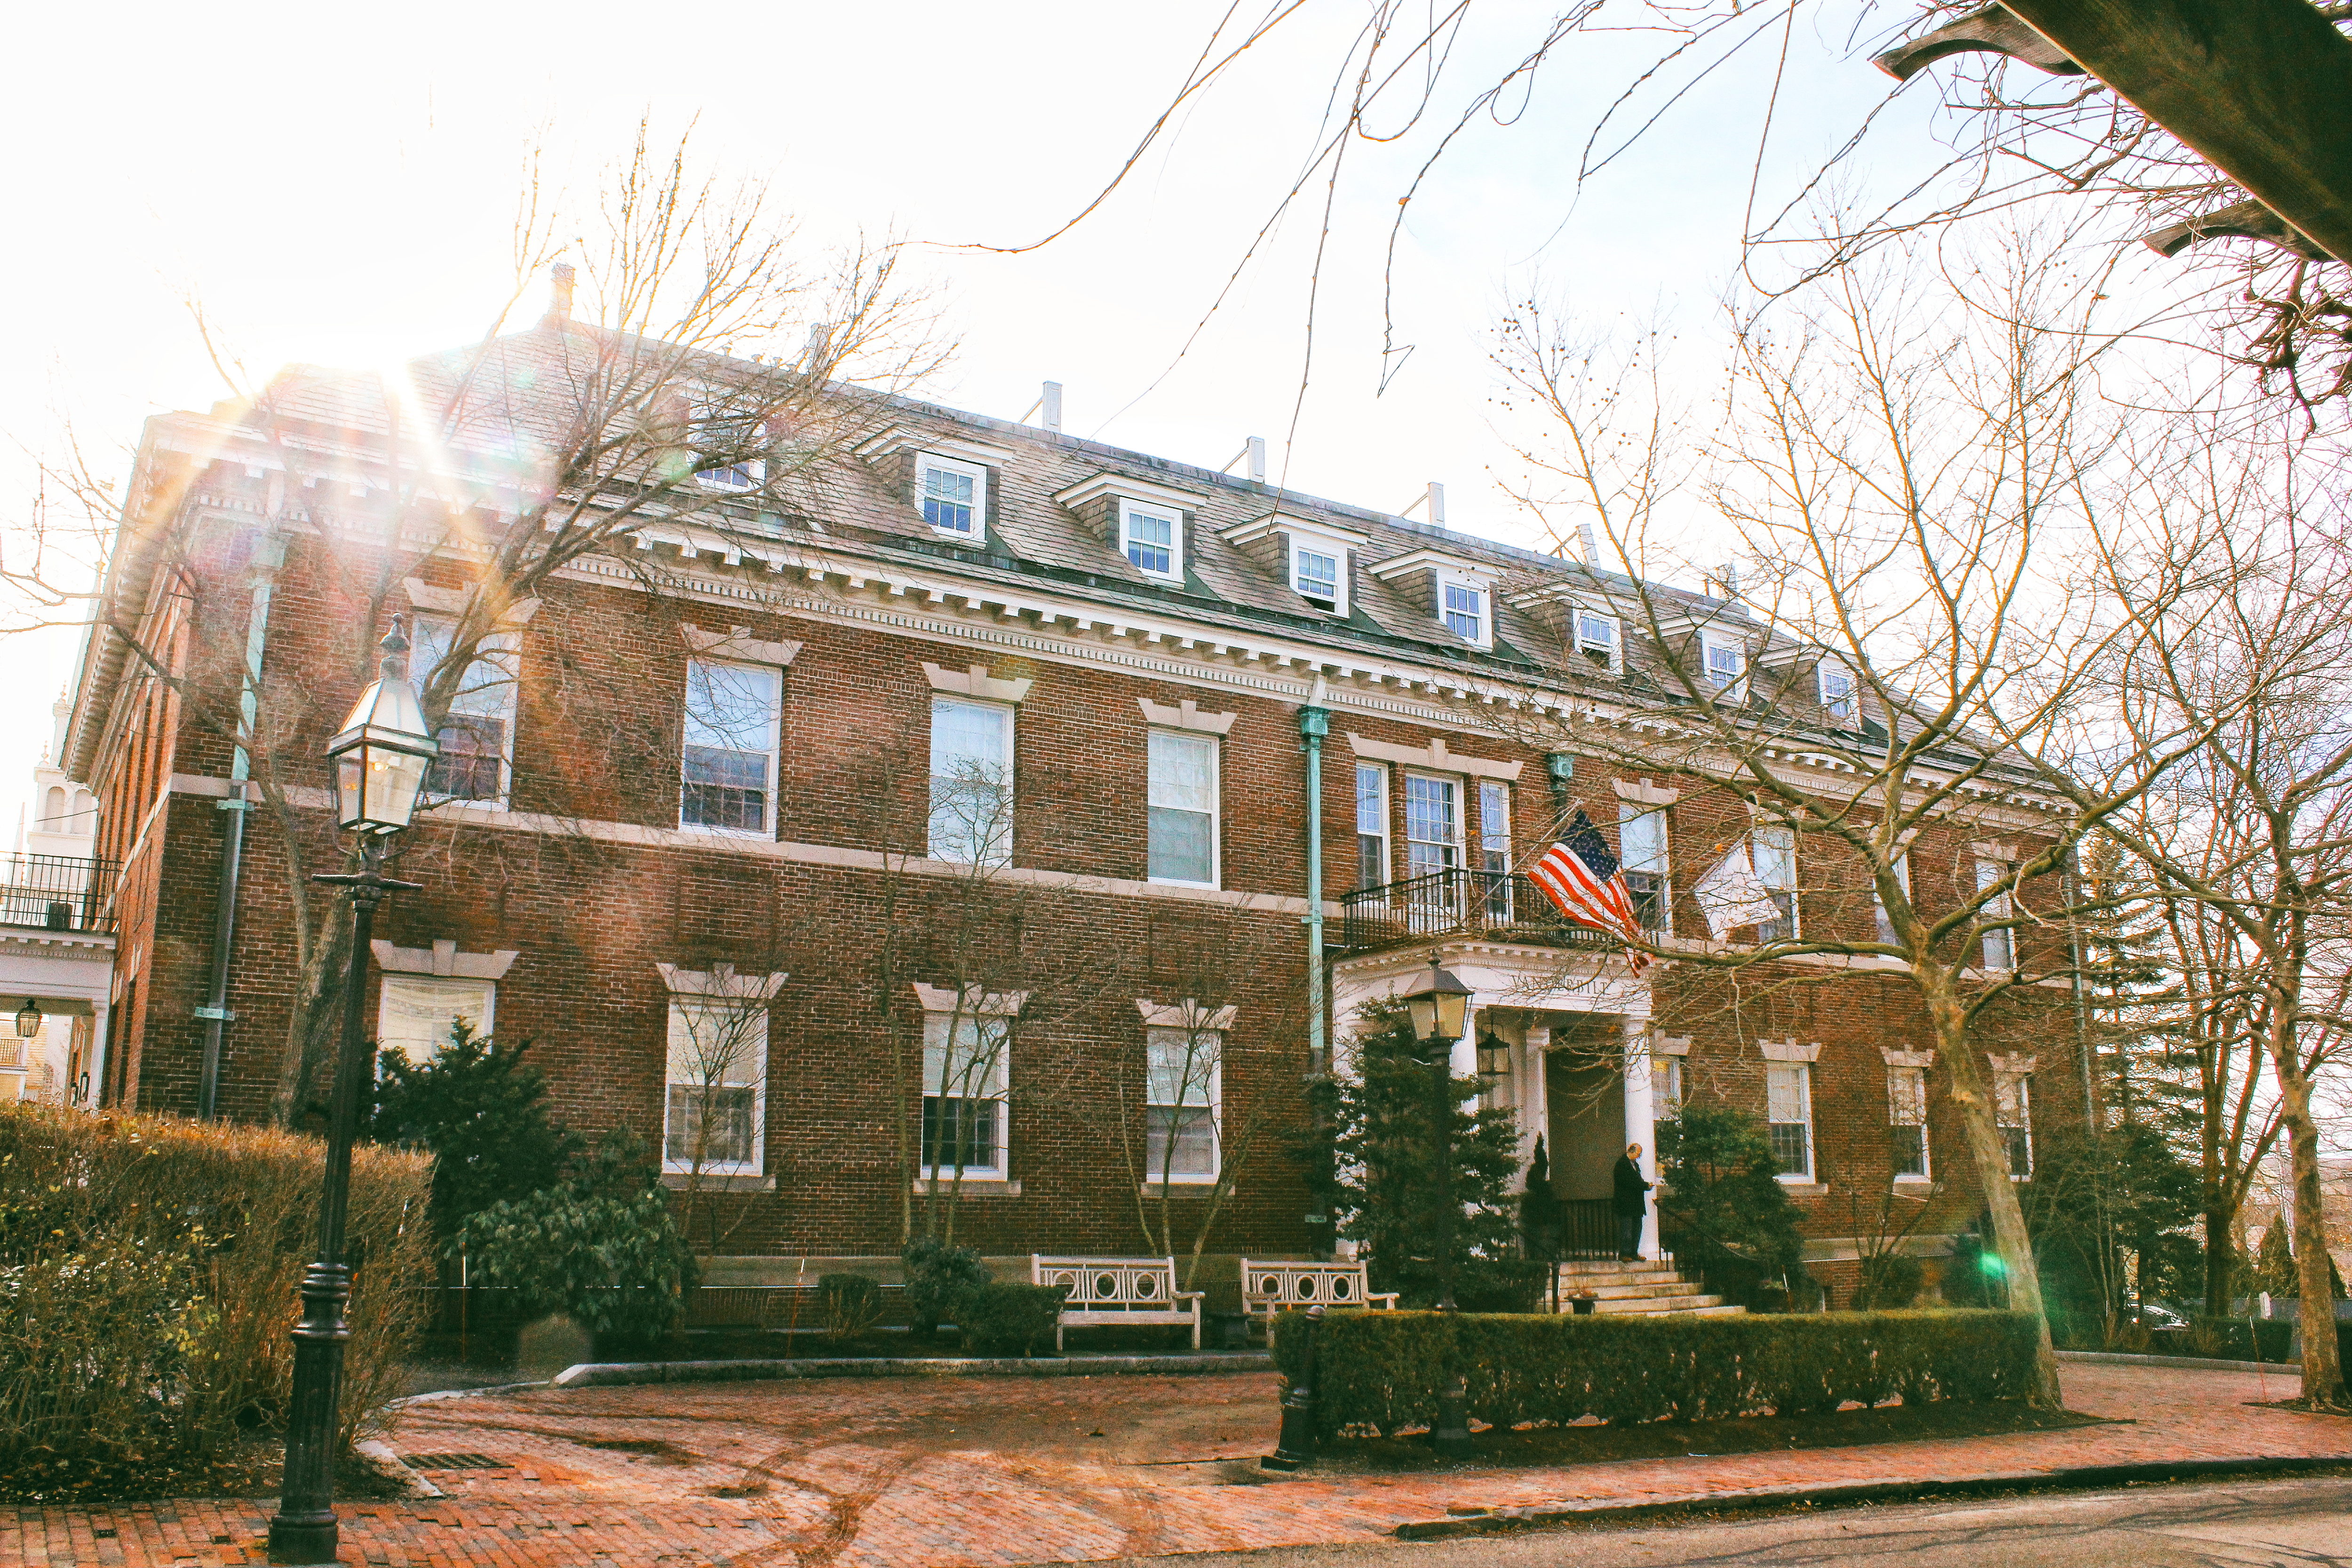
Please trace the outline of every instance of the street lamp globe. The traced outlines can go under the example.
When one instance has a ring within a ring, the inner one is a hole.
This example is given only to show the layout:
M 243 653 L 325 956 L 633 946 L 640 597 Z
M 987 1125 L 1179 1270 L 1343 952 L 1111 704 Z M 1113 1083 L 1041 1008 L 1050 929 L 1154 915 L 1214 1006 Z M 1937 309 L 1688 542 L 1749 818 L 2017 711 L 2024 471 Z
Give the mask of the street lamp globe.
M 15 1025 L 17 1037 L 21 1038 L 31 1038 L 38 1035 L 42 1027 L 44 1016 L 37 1000 L 28 997 L 16 1015 Z
M 1405 1004 L 1416 1040 L 1425 1043 L 1458 1040 L 1465 1029 L 1472 990 L 1442 966 L 1433 953 L 1428 973 L 1418 975 L 1397 994 Z
M 426 727 L 418 699 L 406 676 L 404 656 L 409 645 L 403 634 L 402 617 L 394 616 L 393 628 L 380 645 L 383 651 L 378 679 L 364 691 L 326 752 L 335 773 L 339 824 L 344 828 L 379 834 L 395 833 L 409 826 L 426 772 L 439 747 Z

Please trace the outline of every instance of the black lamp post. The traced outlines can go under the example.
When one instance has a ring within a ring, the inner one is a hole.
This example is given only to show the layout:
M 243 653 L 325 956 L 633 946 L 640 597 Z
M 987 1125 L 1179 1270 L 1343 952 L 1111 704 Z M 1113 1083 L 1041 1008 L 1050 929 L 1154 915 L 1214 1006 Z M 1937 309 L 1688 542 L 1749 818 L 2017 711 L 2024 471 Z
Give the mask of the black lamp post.
M 1451 1131 L 1454 1108 L 1450 1065 L 1451 1050 L 1465 1031 L 1472 990 L 1443 967 L 1433 953 L 1428 973 L 1416 977 L 1397 994 L 1404 1002 L 1421 1056 L 1432 1070 L 1434 1144 L 1438 1180 L 1439 1312 L 1454 1313 L 1455 1242 L 1459 1215 L 1452 1167 Z M 1468 1458 L 1472 1451 L 1466 1422 L 1466 1381 L 1457 1370 L 1438 1394 L 1438 1417 L 1431 1434 L 1433 1446 L 1447 1458 Z
M 316 1259 L 301 1281 L 302 1317 L 294 1329 L 295 1352 L 280 1505 L 269 1524 L 268 1560 L 277 1564 L 328 1564 L 336 1562 L 340 1533 L 332 1497 L 332 1465 L 351 1273 L 343 1259 L 352 1152 L 368 1068 L 362 1000 L 375 908 L 387 893 L 421 886 L 383 878 L 378 868 L 390 836 L 407 826 L 436 746 L 406 676 L 401 617 L 394 616 L 393 630 L 383 638 L 379 677 L 362 695 L 326 752 L 334 770 L 339 826 L 357 833 L 362 869 L 356 874 L 315 874 L 312 881 L 348 888 L 353 910 L 352 950 L 344 980 L 344 1016 L 333 1076 Z

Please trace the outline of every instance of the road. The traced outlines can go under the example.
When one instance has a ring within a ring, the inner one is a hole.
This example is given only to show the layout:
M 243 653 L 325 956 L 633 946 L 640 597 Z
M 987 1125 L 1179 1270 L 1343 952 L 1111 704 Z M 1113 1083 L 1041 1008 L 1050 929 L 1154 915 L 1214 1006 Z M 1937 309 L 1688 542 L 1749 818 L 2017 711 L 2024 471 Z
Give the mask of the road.
M 1125 1561 L 1127 1568 L 1160 1563 L 1192 1568 L 1797 1568 L 1831 1562 L 1851 1568 L 1979 1568 L 2023 1563 L 2044 1568 L 2352 1568 L 2352 1477 L 2267 1482 L 2146 1487 L 2083 1494 L 2042 1493 L 1994 1500 L 1835 1509 L 1730 1521 L 1698 1519 L 1681 1523 L 1580 1527 L 1424 1543 L 1388 1542 Z

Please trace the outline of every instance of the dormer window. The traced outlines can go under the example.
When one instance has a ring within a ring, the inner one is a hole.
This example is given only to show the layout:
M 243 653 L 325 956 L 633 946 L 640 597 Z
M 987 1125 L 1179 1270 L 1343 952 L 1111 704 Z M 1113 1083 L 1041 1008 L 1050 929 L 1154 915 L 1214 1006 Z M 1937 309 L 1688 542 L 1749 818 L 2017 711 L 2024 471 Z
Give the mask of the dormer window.
M 1301 543 L 1294 548 L 1294 588 L 1317 609 L 1336 614 L 1339 603 L 1340 565 L 1337 556 Z
M 1488 640 L 1486 590 L 1475 586 L 1452 583 L 1442 584 L 1442 617 L 1448 629 L 1467 641 L 1483 647 Z
M 924 520 L 932 529 L 945 536 L 977 541 L 984 537 L 983 521 L 986 502 L 987 470 L 983 467 L 923 453 L 918 459 L 916 492 Z
M 1747 654 L 1742 645 L 1728 638 L 1708 634 L 1702 636 L 1703 675 L 1706 683 L 1730 700 L 1738 700 L 1745 697 Z
M 1851 721 L 1856 715 L 1856 683 L 1854 676 L 1844 668 L 1824 663 L 1818 668 L 1819 694 L 1821 704 L 1826 715 L 1833 719 Z
M 766 459 L 754 454 L 756 424 L 732 416 L 717 404 L 696 403 L 690 412 L 689 439 L 697 455 L 731 459 L 695 472 L 694 479 L 705 489 L 739 492 L 758 489 L 766 479 Z
M 1599 668 L 1611 671 L 1617 668 L 1619 637 L 1617 622 L 1614 617 L 1589 609 L 1579 608 L 1575 613 L 1575 646 L 1580 656 Z
M 1120 501 L 1120 531 L 1123 552 L 1131 563 L 1147 575 L 1176 582 L 1182 579 L 1182 514 L 1171 509 Z

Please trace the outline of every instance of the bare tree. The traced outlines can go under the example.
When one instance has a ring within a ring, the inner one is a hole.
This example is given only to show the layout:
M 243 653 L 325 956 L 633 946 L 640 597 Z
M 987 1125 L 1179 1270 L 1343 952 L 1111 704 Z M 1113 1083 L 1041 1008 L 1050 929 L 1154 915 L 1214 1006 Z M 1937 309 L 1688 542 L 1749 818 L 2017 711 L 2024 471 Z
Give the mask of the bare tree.
M 830 468 L 873 427 L 881 395 L 931 372 L 944 354 L 923 292 L 902 282 L 896 246 L 870 245 L 813 261 L 764 188 L 699 175 L 683 141 L 664 151 L 643 131 L 584 211 L 530 178 L 514 227 L 515 283 L 477 344 L 415 362 L 394 382 L 293 369 L 256 386 L 216 343 L 214 358 L 236 394 L 226 412 L 236 453 L 268 461 L 263 494 L 238 502 L 266 521 L 242 536 L 202 526 L 204 483 L 150 466 L 142 492 L 119 496 L 78 453 L 50 468 L 26 541 L 0 574 L 18 605 L 9 630 L 94 620 L 98 658 L 119 660 L 168 690 L 184 720 L 234 752 L 233 772 L 283 847 L 299 983 L 271 1106 L 278 1121 L 293 1118 L 324 1050 L 350 937 L 344 902 L 317 898 L 309 872 L 336 851 L 310 802 L 319 738 L 334 719 L 299 679 L 261 666 L 269 594 L 292 546 L 344 631 L 334 656 L 355 685 L 372 672 L 374 636 L 404 580 L 437 580 L 448 606 L 415 672 L 426 717 L 445 742 L 433 793 L 470 799 L 511 772 L 495 742 L 533 662 L 514 656 L 517 627 L 561 574 L 594 557 L 662 596 L 676 585 L 668 562 L 707 552 L 734 563 L 746 534 L 790 547 Z M 510 330 L 521 301 L 551 263 L 554 300 L 536 327 Z
M 1924 286 L 1918 268 L 1847 268 L 1772 321 L 1733 315 L 1725 408 L 1710 428 L 1647 395 L 1646 372 L 1560 330 L 1531 304 L 1504 323 L 1506 373 L 1551 436 L 1523 453 L 1557 488 L 1528 499 L 1576 520 L 1555 537 L 1589 543 L 1583 602 L 1632 634 L 1598 661 L 1570 634 L 1561 661 L 1575 694 L 1538 706 L 1496 704 L 1497 722 L 1545 749 L 1584 752 L 1687 792 L 1675 812 L 1685 847 L 1715 837 L 1679 906 L 1700 915 L 1705 931 L 1671 936 L 1676 899 L 1662 889 L 1651 903 L 1654 954 L 1784 993 L 1843 983 L 1855 968 L 1902 978 L 1917 998 L 1990 1213 L 2014 1307 L 2042 1316 L 2038 1273 L 2011 1175 L 2025 1134 L 2023 1089 L 1986 1063 L 1987 1031 L 2071 980 L 2068 879 L 2081 838 L 2195 750 L 2216 721 L 2208 714 L 2140 734 L 2099 788 L 2083 787 L 2077 712 L 2095 679 L 2145 634 L 2082 587 L 2080 539 L 2106 430 L 2085 374 L 2097 342 L 2076 330 L 2088 305 L 2024 246 L 1983 258 L 1980 312 Z M 1721 521 L 1709 541 L 1736 564 L 1713 568 L 1706 594 L 1665 593 L 1667 525 L 1696 493 Z M 2056 1367 L 2044 1320 L 2036 1401 L 2057 1402 Z

